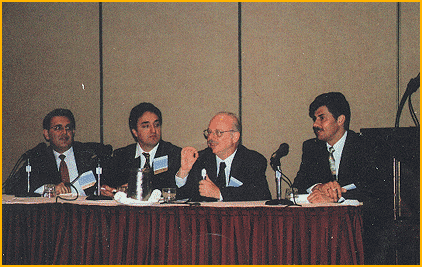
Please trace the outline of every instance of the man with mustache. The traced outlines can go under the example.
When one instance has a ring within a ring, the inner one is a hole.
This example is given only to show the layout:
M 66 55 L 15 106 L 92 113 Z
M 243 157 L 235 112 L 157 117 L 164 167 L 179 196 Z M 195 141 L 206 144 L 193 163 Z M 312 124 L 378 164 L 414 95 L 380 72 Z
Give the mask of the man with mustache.
M 128 185 L 129 179 L 135 170 L 144 168 L 146 163 L 150 166 L 152 174 L 152 185 L 153 189 L 171 188 L 176 188 L 174 177 L 180 166 L 181 148 L 174 145 L 161 139 L 162 116 L 161 112 L 157 107 L 150 103 L 143 102 L 133 108 L 130 113 L 129 120 L 129 127 L 132 135 L 136 143 L 118 149 L 113 152 L 112 162 L 110 165 L 110 172 L 107 173 L 106 180 L 102 189 L 102 194 L 108 196 L 113 196 L 117 187 L 121 186 L 125 187 Z
M 224 112 L 220 112 L 212 118 L 207 129 L 204 132 L 204 136 L 207 140 L 208 148 L 199 152 L 194 147 L 186 147 L 182 149 L 181 166 L 176 176 L 176 183 L 179 188 L 177 194 L 179 199 L 183 199 L 188 198 L 192 201 L 233 201 L 266 200 L 271 198 L 265 174 L 267 163 L 265 157 L 255 151 L 250 150 L 239 144 L 240 139 L 241 127 L 239 120 L 233 113 Z
M 56 184 L 55 189 L 57 194 L 71 193 L 71 191 L 76 194 L 75 187 L 78 191 L 79 195 L 88 195 L 94 193 L 95 189 L 94 185 L 97 177 L 95 171 L 98 161 L 98 157 L 105 158 L 111 155 L 112 149 L 110 145 L 106 146 L 98 143 L 83 143 L 74 141 L 76 126 L 74 116 L 70 110 L 66 109 L 55 109 L 46 115 L 43 121 L 43 134 L 46 141 L 50 143 L 49 148 L 42 143 L 33 149 L 27 152 L 23 156 L 29 157 L 31 167 L 30 178 L 30 193 L 42 193 L 44 184 Z M 13 179 L 7 180 L 4 189 L 4 193 L 18 195 L 27 193 L 28 185 L 28 181 L 26 169 L 26 163 Z M 71 188 L 70 183 L 74 185 L 75 188 Z M 77 178 L 83 175 L 84 179 Z
M 309 115 L 313 121 L 313 128 L 316 138 L 308 140 L 303 143 L 303 152 L 301 165 L 294 182 L 293 187 L 298 188 L 299 193 L 310 193 L 308 200 L 312 203 L 337 202 L 344 194 L 346 198 L 352 199 L 366 200 L 370 197 L 382 197 L 385 187 L 385 181 L 379 178 L 379 174 L 375 164 L 371 161 L 370 148 L 358 134 L 349 129 L 350 118 L 351 114 L 349 104 L 343 94 L 335 92 L 318 95 L 309 107 Z M 342 187 L 347 185 L 353 185 L 357 188 L 347 190 Z M 330 160 L 330 149 L 334 149 Z

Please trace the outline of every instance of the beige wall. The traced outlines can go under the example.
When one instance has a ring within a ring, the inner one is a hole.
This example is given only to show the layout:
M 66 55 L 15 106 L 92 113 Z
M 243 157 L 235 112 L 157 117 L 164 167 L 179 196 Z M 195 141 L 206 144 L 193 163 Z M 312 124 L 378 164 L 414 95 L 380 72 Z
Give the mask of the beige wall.
M 290 144 L 290 154 L 281 160 L 283 172 L 293 179 L 299 167 L 302 141 L 313 136 L 307 110 L 310 103 L 319 93 L 339 90 L 345 94 L 352 108 L 351 129 L 358 131 L 362 128 L 393 127 L 398 102 L 409 80 L 419 73 L 420 33 L 419 3 L 401 3 L 400 50 L 400 86 L 397 90 L 397 3 L 242 3 L 242 94 L 243 144 L 269 158 L 282 142 Z M 199 149 L 206 147 L 202 132 L 213 114 L 222 110 L 239 113 L 238 78 L 238 3 L 103 3 L 104 141 L 118 148 L 133 142 L 127 126 L 128 115 L 132 107 L 142 101 L 152 102 L 160 108 L 164 115 L 163 138 L 179 146 L 193 146 Z M 77 141 L 99 141 L 99 41 L 98 22 L 98 3 L 3 3 L 3 179 L 5 179 L 21 154 L 42 141 L 41 124 L 44 115 L 56 107 L 70 108 L 75 114 L 77 122 Z M 406 104 L 400 126 L 413 126 Z M 273 196 L 275 196 L 273 173 L 269 166 L 267 176 Z M 419 91 L 411 97 L 419 115 Z

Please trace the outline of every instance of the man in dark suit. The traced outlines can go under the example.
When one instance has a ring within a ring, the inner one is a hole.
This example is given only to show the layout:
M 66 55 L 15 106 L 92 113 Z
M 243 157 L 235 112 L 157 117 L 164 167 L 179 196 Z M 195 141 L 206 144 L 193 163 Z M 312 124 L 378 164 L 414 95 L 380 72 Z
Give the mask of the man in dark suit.
M 266 200 L 271 198 L 265 174 L 267 163 L 266 158 L 257 152 L 248 149 L 239 143 L 241 128 L 240 122 L 234 114 L 225 112 L 221 112 L 214 116 L 209 124 L 208 129 L 204 130 L 204 136 L 207 140 L 208 147 L 198 153 L 194 147 L 187 147 L 182 150 L 182 158 L 181 167 L 176 177 L 176 182 L 179 188 L 178 191 L 178 199 L 188 198 L 194 201 L 233 201 Z
M 55 109 L 46 115 L 43 121 L 43 134 L 45 139 L 50 143 L 49 147 L 42 143 L 25 153 L 22 158 L 28 159 L 31 167 L 30 176 L 30 192 L 42 193 L 44 184 L 56 184 L 56 193 L 60 194 L 73 192 L 76 193 L 75 188 L 77 189 L 80 195 L 88 195 L 94 193 L 97 176 L 96 169 L 99 158 L 106 159 L 111 155 L 112 149 L 111 145 L 105 146 L 98 143 L 82 143 L 74 141 L 75 131 L 76 126 L 74 117 L 71 111 L 67 109 Z M 4 189 L 4 193 L 18 195 L 28 193 L 28 176 L 26 162 L 14 176 L 7 180 Z M 70 183 L 76 187 L 71 188 Z M 63 160 L 59 157 L 65 156 Z M 62 169 L 66 168 L 66 172 Z
M 131 176 L 139 169 L 145 169 L 146 163 L 151 169 L 152 189 L 172 188 L 176 188 L 174 176 L 180 167 L 181 157 L 181 148 L 174 145 L 161 139 L 161 135 L 162 115 L 160 110 L 152 104 L 143 102 L 134 107 L 131 111 L 129 119 L 129 127 L 136 143 L 118 149 L 113 152 L 112 162 L 110 165 L 110 171 L 107 175 L 107 180 L 102 189 L 102 195 L 113 196 L 118 186 L 127 186 Z
M 350 118 L 351 114 L 349 104 L 342 93 L 335 92 L 331 92 L 317 96 L 309 108 L 309 115 L 314 121 L 313 128 L 317 138 L 308 140 L 303 143 L 303 152 L 301 165 L 294 182 L 293 187 L 298 188 L 299 193 L 310 193 L 308 199 L 311 203 L 330 202 L 337 202 L 343 194 L 346 198 L 353 199 L 357 199 L 361 201 L 367 201 L 369 197 L 382 197 L 385 187 L 385 182 L 380 179 L 378 171 L 371 158 L 370 148 L 358 134 L 349 129 Z M 355 185 L 356 189 L 347 190 L 341 187 L 352 184 Z M 334 164 L 330 163 L 330 148 L 334 149 L 332 156 Z
M 375 162 L 374 152 L 370 143 L 359 135 L 349 129 L 350 117 L 350 107 L 344 96 L 336 91 L 317 96 L 309 108 L 309 115 L 314 121 L 313 128 L 317 138 L 308 140 L 303 143 L 303 152 L 301 165 L 294 182 L 293 187 L 298 188 L 299 193 L 310 193 L 308 199 L 311 203 L 328 202 L 337 202 L 342 195 L 347 199 L 356 199 L 364 203 L 362 208 L 363 214 L 365 264 L 386 264 L 388 243 L 395 232 L 395 227 L 391 225 L 393 213 L 392 185 L 388 175 L 382 175 L 382 170 Z M 331 146 L 335 150 L 333 154 L 334 161 L 333 172 L 330 167 L 330 151 Z M 354 183 L 357 189 L 345 190 L 340 187 Z

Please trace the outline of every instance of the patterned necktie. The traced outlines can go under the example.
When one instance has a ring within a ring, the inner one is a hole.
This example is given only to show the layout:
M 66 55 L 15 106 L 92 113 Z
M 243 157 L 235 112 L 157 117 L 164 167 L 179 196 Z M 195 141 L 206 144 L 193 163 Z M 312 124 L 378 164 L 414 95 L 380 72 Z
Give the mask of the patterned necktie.
M 225 169 L 226 165 L 223 161 L 222 163 L 221 161 L 219 171 L 217 178 L 216 184 L 219 188 L 223 188 L 226 187 L 226 182 Z
M 143 173 L 149 173 L 151 172 L 150 159 L 150 154 L 148 153 L 143 153 L 144 157 L 145 155 L 146 161 L 143 167 Z
M 333 153 L 335 152 L 335 149 L 332 147 L 330 147 L 329 150 L 329 160 L 331 173 L 333 176 L 334 180 L 337 180 L 336 169 L 335 161 Z
M 152 186 L 152 172 L 150 164 L 150 154 L 148 153 L 143 153 L 146 159 L 146 161 L 143 168 L 142 169 L 142 184 L 141 182 L 142 188 L 142 198 L 148 198 L 153 189 Z
M 68 169 L 66 162 L 64 160 L 66 156 L 62 154 L 58 157 L 61 159 L 59 170 L 61 177 L 62 181 L 65 183 L 70 183 L 70 181 Z

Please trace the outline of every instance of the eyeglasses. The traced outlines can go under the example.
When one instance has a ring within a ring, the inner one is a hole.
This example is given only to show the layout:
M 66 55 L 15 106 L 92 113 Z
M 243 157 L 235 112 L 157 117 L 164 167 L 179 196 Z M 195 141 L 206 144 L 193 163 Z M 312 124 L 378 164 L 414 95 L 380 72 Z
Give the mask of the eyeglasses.
M 204 134 L 205 139 L 209 139 L 208 138 L 211 133 L 214 133 L 218 138 L 222 137 L 223 134 L 227 132 L 237 132 L 234 130 L 223 131 L 219 130 L 212 131 L 209 129 L 207 129 L 203 131 L 203 136 Z
M 61 132 L 61 131 L 65 130 L 66 132 L 74 130 L 74 127 L 69 125 L 68 125 L 64 127 L 61 125 L 57 125 L 49 128 L 52 129 L 57 132 Z

